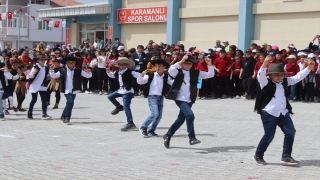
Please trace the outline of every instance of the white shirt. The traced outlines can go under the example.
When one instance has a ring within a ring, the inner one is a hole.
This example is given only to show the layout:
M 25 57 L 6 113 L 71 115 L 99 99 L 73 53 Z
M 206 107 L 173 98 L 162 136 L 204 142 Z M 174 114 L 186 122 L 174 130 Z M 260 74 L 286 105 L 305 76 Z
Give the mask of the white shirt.
M 97 60 L 95 57 L 94 59 L 92 59 L 90 63 L 90 67 L 92 67 L 96 66 Z
M 301 72 L 304 68 L 305 68 L 304 63 L 300 62 L 299 64 L 298 62 L 298 65 L 300 69 Z
M 75 94 L 77 94 L 75 93 L 79 92 L 79 90 L 73 91 L 73 85 L 74 71 L 75 67 L 73 70 L 71 70 L 68 68 L 66 68 L 67 73 L 65 88 L 65 93 L 63 94 L 70 94 L 68 93 Z M 60 78 L 60 72 L 59 70 L 56 74 L 54 71 L 55 70 L 50 70 L 49 73 L 52 79 L 53 78 Z M 85 77 L 86 78 L 90 78 L 92 77 L 92 73 L 90 72 L 91 73 L 85 72 L 83 69 L 81 72 L 81 76 Z
M 99 56 L 98 59 L 98 68 L 106 68 L 105 65 L 106 56 Z M 100 64 L 99 62 L 100 59 Z
M 129 68 L 127 68 L 123 70 L 119 70 L 119 79 L 118 77 L 120 87 L 118 91 L 116 92 L 119 94 L 135 93 L 134 92 L 133 88 L 129 89 L 131 90 L 127 90 L 124 88 L 123 87 L 122 74 Z M 133 71 L 130 73 L 132 74 L 134 78 L 138 78 L 140 75 L 140 73 Z M 115 78 L 115 75 L 116 71 L 112 72 L 107 73 L 110 78 Z
M 30 83 L 29 92 L 33 93 L 37 93 L 39 91 L 47 91 L 47 87 L 45 86 L 43 86 L 43 81 L 46 75 L 45 72 L 45 65 L 44 67 L 40 66 L 37 62 L 36 66 L 37 66 L 41 69 L 38 72 L 38 74 L 31 84 Z M 34 67 L 33 67 L 29 75 L 29 78 L 33 78 L 34 77 L 33 73 L 34 71 Z
M 273 82 L 276 84 L 276 91 L 273 98 L 271 100 L 263 110 L 267 112 L 271 115 L 275 117 L 279 117 L 282 113 L 282 115 L 286 115 L 288 113 L 288 109 L 286 109 L 286 100 L 285 91 L 283 87 L 282 82 L 278 83 Z M 296 75 L 292 77 L 287 77 L 288 86 L 293 85 L 297 83 L 303 79 L 309 74 L 310 70 L 306 67 L 305 69 L 301 71 Z M 268 79 L 266 75 L 267 68 L 261 68 L 259 69 L 257 78 L 261 88 L 262 90 L 268 83 Z
M 154 72 L 154 77 L 151 83 L 150 84 L 149 94 L 147 95 L 155 95 L 162 96 L 163 84 L 164 72 L 161 77 L 157 72 Z M 142 85 L 147 83 L 149 79 L 149 75 L 144 75 L 143 77 L 141 76 L 140 75 L 137 79 L 137 83 Z M 172 85 L 173 81 L 168 77 L 167 83 L 170 85 Z
M 182 70 L 184 74 L 184 82 L 183 82 L 176 98 L 176 100 L 190 103 L 191 102 L 190 95 L 190 72 L 185 70 Z M 211 78 L 215 75 L 213 66 L 208 66 L 208 72 L 200 71 L 198 79 L 206 79 Z M 175 64 L 170 66 L 169 71 L 168 71 L 171 76 L 175 78 L 177 76 L 178 72 L 178 68 L 180 67 L 179 63 L 175 63 Z

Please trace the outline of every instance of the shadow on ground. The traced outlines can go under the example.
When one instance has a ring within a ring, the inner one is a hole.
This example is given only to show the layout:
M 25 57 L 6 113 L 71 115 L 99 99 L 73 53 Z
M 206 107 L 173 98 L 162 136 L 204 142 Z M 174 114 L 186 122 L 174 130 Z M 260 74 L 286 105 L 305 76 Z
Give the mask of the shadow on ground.
M 176 147 L 171 147 L 169 148 L 176 149 L 192 150 L 201 151 L 195 153 L 206 154 L 212 153 L 229 152 L 248 152 L 246 151 L 256 148 L 253 146 L 222 146 L 224 147 L 220 147 L 202 148 L 194 148 Z

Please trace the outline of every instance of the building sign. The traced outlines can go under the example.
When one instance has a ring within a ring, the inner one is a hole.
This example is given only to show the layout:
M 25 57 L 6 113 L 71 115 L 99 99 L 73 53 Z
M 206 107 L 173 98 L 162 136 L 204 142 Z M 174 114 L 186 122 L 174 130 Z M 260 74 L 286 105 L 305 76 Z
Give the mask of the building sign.
M 111 39 L 112 41 L 113 31 L 113 26 L 108 26 L 108 39 Z
M 117 12 L 117 22 L 118 24 L 129 23 L 142 23 L 161 22 L 166 22 L 167 20 L 167 7 L 165 6 L 161 7 L 157 7 L 141 8 L 132 8 L 118 9 Z
M 70 28 L 66 28 L 66 45 L 70 44 Z

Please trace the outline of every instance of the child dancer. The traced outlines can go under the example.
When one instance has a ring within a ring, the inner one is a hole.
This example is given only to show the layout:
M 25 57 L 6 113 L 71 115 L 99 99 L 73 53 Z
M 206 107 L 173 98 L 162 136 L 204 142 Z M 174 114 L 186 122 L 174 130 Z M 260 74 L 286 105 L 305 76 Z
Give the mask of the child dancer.
M 9 64 L 4 68 L 5 74 L 4 72 L 5 77 L 5 81 L 6 83 L 4 86 L 4 93 L 2 97 L 2 103 L 5 115 L 9 115 L 10 114 L 6 107 L 6 103 L 8 99 L 9 101 L 9 108 L 14 110 L 16 112 L 19 110 L 14 106 L 13 95 L 14 88 L 13 81 L 19 79 L 19 76 L 16 70 L 13 70 L 11 65 Z M 12 63 L 13 64 L 17 65 L 19 61 L 13 60 Z
M 256 164 L 261 165 L 267 165 L 263 157 L 266 150 L 273 139 L 276 131 L 276 127 L 279 126 L 285 135 L 281 163 L 289 165 L 294 165 L 299 164 L 299 161 L 294 160 L 291 155 L 292 155 L 292 148 L 296 131 L 294 127 L 293 122 L 289 114 L 293 114 L 292 112 L 292 108 L 285 95 L 285 91 L 287 87 L 295 84 L 300 81 L 304 78 L 309 74 L 310 70 L 314 68 L 315 62 L 310 60 L 308 67 L 298 73 L 296 76 L 285 78 L 284 77 L 285 72 L 282 64 L 270 64 L 268 71 L 269 78 L 266 77 L 267 71 L 267 66 L 271 59 L 268 55 L 258 73 L 258 81 L 262 90 L 260 92 L 257 97 L 255 107 L 254 109 L 260 114 L 264 128 L 265 133 L 260 142 L 256 150 L 256 152 L 253 158 Z
M 51 79 L 47 87 L 47 104 L 49 107 L 50 103 L 50 97 L 52 92 L 55 92 L 56 101 L 54 107 L 51 109 L 57 109 L 61 98 L 60 90 L 61 86 L 60 83 L 60 79 L 58 78 L 51 78 Z M 56 59 L 53 59 L 50 64 L 55 68 L 53 69 L 55 73 L 59 71 L 61 68 L 60 64 L 60 60 Z
M 66 67 L 64 68 L 57 69 L 56 66 L 58 64 L 53 64 L 50 66 L 50 70 L 49 72 L 52 79 L 60 78 L 61 85 L 61 92 L 65 94 L 66 100 L 66 105 L 63 111 L 61 116 L 61 120 L 65 123 L 69 123 L 70 121 L 71 116 L 75 98 L 76 98 L 76 94 L 81 91 L 81 87 L 82 77 L 89 78 L 93 77 L 92 76 L 91 69 L 81 70 L 83 69 L 78 69 L 74 66 L 78 63 L 79 63 L 79 59 L 74 57 L 67 57 L 61 60 L 61 64 L 66 64 Z
M 33 119 L 33 114 L 32 116 L 33 108 L 34 106 L 37 101 L 38 93 L 40 94 L 42 105 L 42 119 L 45 120 L 53 118 L 47 114 L 47 100 L 46 102 L 47 96 L 47 85 L 48 83 L 47 78 L 49 75 L 49 68 L 45 66 L 45 61 L 50 59 L 43 55 L 39 55 L 33 60 L 37 61 L 37 62 L 32 69 L 29 75 L 29 81 L 30 83 L 29 92 L 31 92 L 32 98 L 29 106 L 28 115 L 28 119 Z
M 168 99 L 175 100 L 176 105 L 180 108 L 179 116 L 169 129 L 167 133 L 163 136 L 164 142 L 164 146 L 169 149 L 171 138 L 184 122 L 186 121 L 189 140 L 190 145 L 198 144 L 200 141 L 196 139 L 194 128 L 194 121 L 195 117 L 191 109 L 193 102 L 194 104 L 196 99 L 197 93 L 197 88 L 198 78 L 203 79 L 212 78 L 214 75 L 214 70 L 211 59 L 207 57 L 205 60 L 208 65 L 208 72 L 205 72 L 197 70 L 191 70 L 193 63 L 192 56 L 185 55 L 180 62 L 176 63 L 170 67 L 169 72 L 170 76 L 174 78 L 174 81 L 171 88 L 168 93 L 167 96 Z
M 124 131 L 137 130 L 137 129 L 133 121 L 133 119 L 130 107 L 131 101 L 134 95 L 134 91 L 132 86 L 133 78 L 138 78 L 140 75 L 140 73 L 133 71 L 128 68 L 133 68 L 136 64 L 131 60 L 125 57 L 120 57 L 115 63 L 119 66 L 119 70 L 112 72 L 111 73 L 109 65 L 106 69 L 107 74 L 111 78 L 115 78 L 115 85 L 118 90 L 108 95 L 108 98 L 113 104 L 116 108 L 110 114 L 115 115 L 124 110 L 127 118 L 127 123 L 122 129 L 121 127 L 121 131 Z M 123 99 L 123 106 L 115 99 L 118 97 L 122 97 Z
M 168 79 L 168 75 L 163 72 L 169 67 L 169 63 L 167 61 L 160 59 L 156 59 L 150 62 L 154 67 L 156 72 L 151 73 L 147 74 L 148 70 L 143 71 L 137 79 L 137 83 L 144 86 L 144 91 L 143 89 L 144 96 L 148 96 L 148 102 L 151 114 L 143 123 L 139 130 L 142 136 L 146 138 L 149 137 L 153 137 L 158 136 L 155 131 L 162 117 L 163 105 L 163 96 L 166 94 L 167 84 L 172 84 L 172 80 Z M 146 130 L 150 124 L 149 130 Z
M 22 108 L 22 104 L 25 98 L 25 94 L 27 93 L 26 84 L 27 81 L 25 73 L 26 73 L 27 69 L 27 65 L 23 64 L 22 64 L 18 66 L 19 70 L 19 78 L 16 84 L 14 92 L 15 92 L 17 97 L 18 103 L 17 107 L 19 111 L 23 112 L 26 111 L 26 110 Z

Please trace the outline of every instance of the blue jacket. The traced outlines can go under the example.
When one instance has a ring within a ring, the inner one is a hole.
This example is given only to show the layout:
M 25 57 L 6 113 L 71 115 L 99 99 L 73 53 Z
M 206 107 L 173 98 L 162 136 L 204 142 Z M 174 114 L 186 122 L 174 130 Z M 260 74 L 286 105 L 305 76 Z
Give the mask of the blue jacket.
M 135 66 L 132 70 L 134 71 L 141 72 L 147 69 L 147 65 L 149 61 L 148 62 L 147 55 L 143 52 L 140 57 L 140 59 L 137 53 L 133 53 L 131 56 L 131 59 L 135 62 Z

